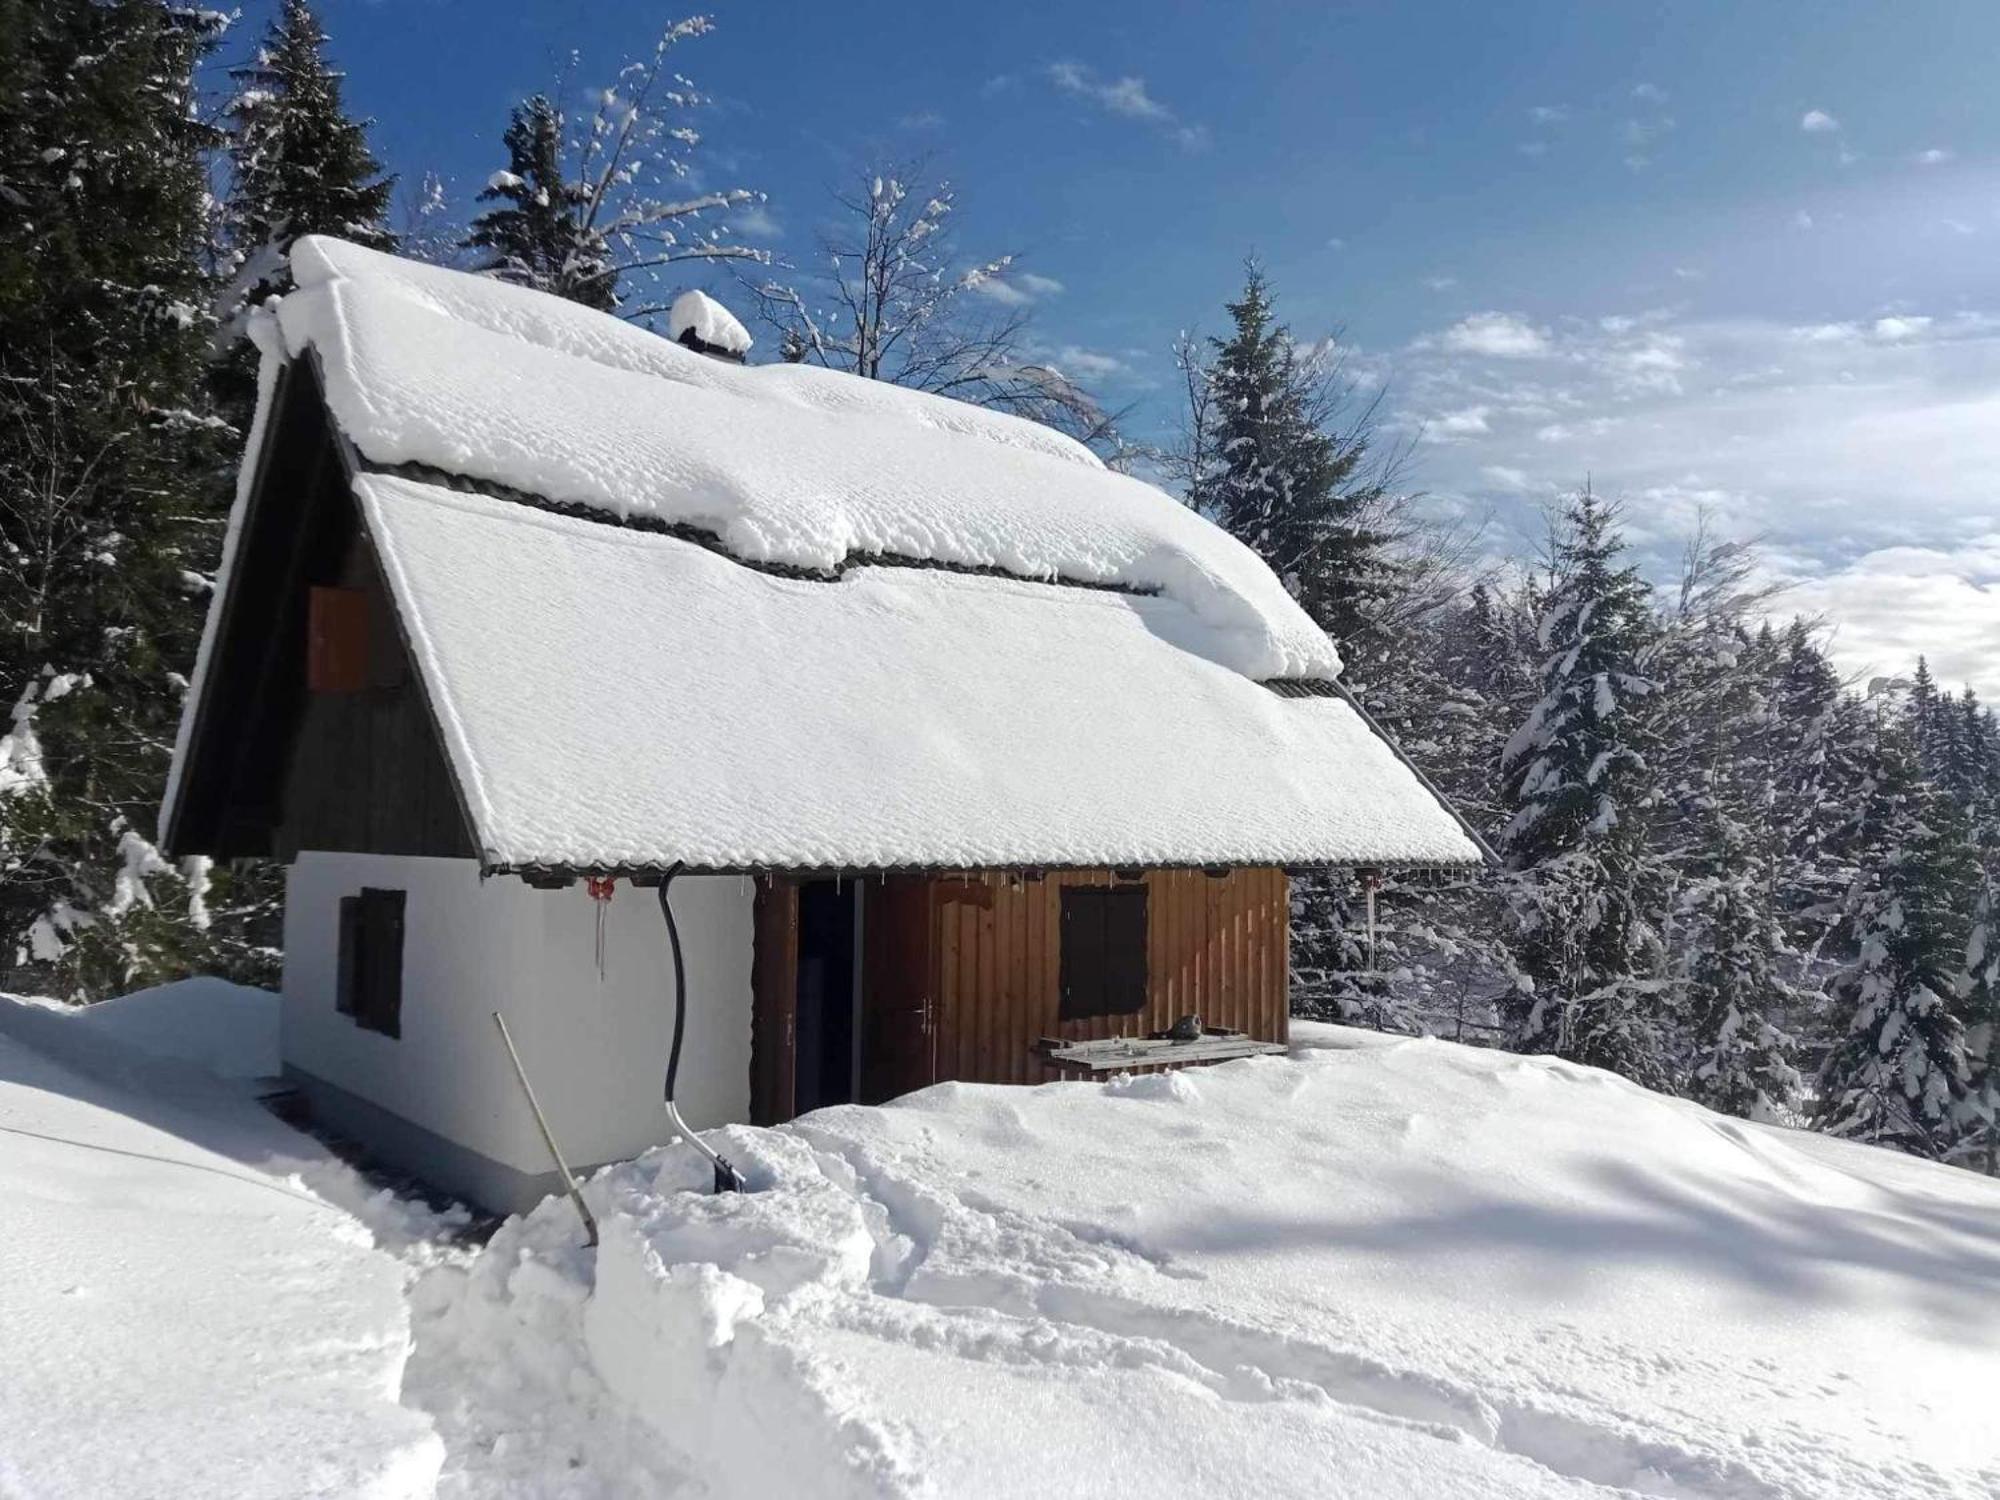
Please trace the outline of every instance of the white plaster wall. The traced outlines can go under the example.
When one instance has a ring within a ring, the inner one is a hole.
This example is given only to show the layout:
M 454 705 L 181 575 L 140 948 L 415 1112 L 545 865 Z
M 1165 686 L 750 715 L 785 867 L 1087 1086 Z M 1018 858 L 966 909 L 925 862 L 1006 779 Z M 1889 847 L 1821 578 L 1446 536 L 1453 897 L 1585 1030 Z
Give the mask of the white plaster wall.
M 661 1092 L 672 1027 L 671 968 L 656 892 L 620 884 L 606 912 L 606 973 L 600 983 L 594 957 L 595 907 L 581 883 L 562 890 L 535 890 L 513 876 L 484 880 L 471 861 L 306 852 L 288 869 L 281 1048 L 286 1062 L 485 1156 L 529 1173 L 547 1172 L 551 1165 L 490 1014 L 502 1012 L 559 1144 L 575 1167 L 629 1157 L 667 1137 Z M 737 877 L 677 878 L 672 895 L 688 963 L 688 1017 L 676 1098 L 690 1124 L 699 1128 L 748 1118 L 753 900 L 751 882 Z M 362 1029 L 335 1009 L 339 901 L 365 885 L 407 891 L 400 1039 Z

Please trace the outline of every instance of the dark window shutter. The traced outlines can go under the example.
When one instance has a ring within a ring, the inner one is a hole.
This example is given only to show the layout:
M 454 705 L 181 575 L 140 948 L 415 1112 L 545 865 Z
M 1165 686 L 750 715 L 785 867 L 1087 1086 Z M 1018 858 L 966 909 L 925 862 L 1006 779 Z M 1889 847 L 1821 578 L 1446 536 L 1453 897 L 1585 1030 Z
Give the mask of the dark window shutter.
M 336 1008 L 340 1014 L 355 1015 L 362 982 L 361 967 L 361 942 L 362 930 L 360 897 L 349 896 L 341 899 L 339 905 L 338 952 L 336 995 Z
M 1069 887 L 1061 892 L 1060 1019 L 1073 1020 L 1140 1013 L 1146 1006 L 1148 912 L 1145 886 L 1107 888 Z
M 357 1026 L 399 1038 L 406 892 L 366 887 L 358 895 L 342 899 L 340 911 L 340 955 L 337 1008 L 354 1017 Z
M 1060 979 L 1061 994 L 1059 1016 L 1064 1020 L 1087 1018 L 1101 1014 L 1104 953 L 1104 910 L 1101 889 L 1066 886 L 1061 892 Z
M 1143 885 L 1105 890 L 1105 988 L 1102 1014 L 1123 1015 L 1141 1012 L 1146 1007 L 1148 982 L 1148 891 Z
M 352 693 L 362 691 L 369 683 L 368 597 L 362 590 L 315 586 L 309 589 L 307 675 L 309 690 L 318 693 Z

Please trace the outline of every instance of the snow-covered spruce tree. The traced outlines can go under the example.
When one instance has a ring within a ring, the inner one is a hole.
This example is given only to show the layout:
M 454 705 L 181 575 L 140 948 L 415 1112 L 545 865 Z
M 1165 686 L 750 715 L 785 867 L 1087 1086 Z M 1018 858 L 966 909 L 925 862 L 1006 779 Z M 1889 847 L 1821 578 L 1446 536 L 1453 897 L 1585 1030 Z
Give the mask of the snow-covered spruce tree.
M 1655 768 L 1665 792 L 1665 816 L 1655 820 L 1655 844 L 1670 864 L 1676 889 L 1668 948 L 1678 986 L 1676 1089 L 1720 1111 L 1763 1120 L 1789 1118 L 1800 1093 L 1791 1020 L 1802 999 L 1785 977 L 1787 952 L 1775 909 L 1774 871 L 1784 856 L 1776 816 L 1776 718 L 1772 703 L 1780 647 L 1768 629 L 1752 635 L 1743 620 L 1760 599 L 1748 588 L 1750 556 L 1734 546 L 1707 547 L 1697 540 L 1659 652 Z
M 1661 797 L 1648 760 L 1653 682 L 1647 671 L 1654 627 L 1648 587 L 1633 567 L 1618 564 L 1623 547 L 1615 510 L 1585 489 L 1559 515 L 1551 545 L 1549 587 L 1538 627 L 1542 696 L 1509 742 L 1503 758 L 1516 811 L 1503 833 L 1517 961 L 1532 986 L 1509 1003 L 1516 1046 L 1608 1068 L 1655 1088 L 1671 1084 L 1673 1041 L 1664 999 L 1670 992 L 1657 922 L 1664 903 L 1664 876 L 1649 844 L 1647 824 Z
M 1332 339 L 1303 349 L 1277 320 L 1268 279 L 1254 260 L 1246 266 L 1244 290 L 1225 307 L 1233 326 L 1228 337 L 1210 337 L 1202 349 L 1185 343 L 1180 356 L 1190 393 L 1184 477 L 1188 502 L 1263 556 L 1312 618 L 1348 650 L 1377 625 L 1402 586 L 1392 544 L 1392 465 L 1373 462 L 1373 402 L 1357 403 Z
M 1115 464 L 1126 454 L 1115 420 L 1085 388 L 1033 352 L 1032 313 L 1013 254 L 976 260 L 961 256 L 955 233 L 957 193 L 950 182 L 934 177 L 927 161 L 875 163 L 850 186 L 831 190 L 835 221 L 819 238 L 816 269 L 802 279 L 769 277 L 752 285 L 761 319 L 778 333 L 781 356 L 789 362 L 808 362 L 1002 411 L 1042 423 L 1089 444 Z
M 586 222 L 588 189 L 564 176 L 563 118 L 547 95 L 537 94 L 514 109 L 503 140 L 508 153 L 508 166 L 492 175 L 478 201 L 495 205 L 475 218 L 464 244 L 480 256 L 476 267 L 488 274 L 608 312 L 616 304 L 616 272 L 604 237 Z
M 1910 722 L 1884 725 L 1857 821 L 1857 877 L 1843 905 L 1853 955 L 1830 982 L 1827 998 L 1838 1034 L 1819 1074 L 1815 1122 L 1830 1132 L 1938 1159 L 1950 1149 L 1960 1119 L 1966 1081 L 1964 1033 L 1953 999 L 1965 960 L 1970 890 L 1976 874 L 1969 845 L 1947 799 L 1922 773 Z
M 591 93 L 591 111 L 573 138 L 570 119 L 558 101 L 539 92 L 513 109 L 503 139 L 509 163 L 490 177 L 478 200 L 494 205 L 476 218 L 464 243 L 486 273 L 640 322 L 663 313 L 669 304 L 668 267 L 725 261 L 764 262 L 766 253 L 732 239 L 731 214 L 762 202 L 765 195 L 742 188 L 680 193 L 692 170 L 689 155 L 702 138 L 688 122 L 707 99 L 668 65 L 677 48 L 714 30 L 710 17 L 694 16 L 668 24 L 647 59 L 624 66 L 614 86 Z
M 1843 686 L 1808 622 L 1794 618 L 1782 634 L 1771 690 L 1775 841 L 1783 853 L 1773 872 L 1773 903 L 1793 958 L 1792 979 L 1802 986 L 1814 985 L 1814 972 L 1829 957 L 1838 956 L 1844 898 L 1856 875 L 1852 843 L 1857 825 L 1853 812 L 1861 797 L 1873 755 L 1874 723 Z
M 1957 986 L 1956 1007 L 1964 1023 L 1964 1048 L 1967 1073 L 1946 1158 L 1994 1176 L 2000 1176 L 2000 878 L 1990 866 L 1983 876 Z
M 1362 960 L 1360 894 L 1345 879 L 1319 883 L 1320 907 L 1301 910 L 1297 924 L 1302 959 L 1329 952 L 1349 968 L 1299 972 L 1294 998 L 1300 1012 L 1477 1040 L 1491 1034 L 1498 1000 L 1517 989 L 1518 979 L 1507 944 L 1501 888 L 1483 868 L 1452 871 L 1383 871 L 1378 901 L 1377 979 L 1359 980 L 1352 971 Z M 1501 596 L 1482 583 L 1465 595 L 1414 616 L 1397 630 L 1398 650 L 1380 649 L 1373 631 L 1346 654 L 1351 686 L 1372 714 L 1451 799 L 1454 806 L 1491 839 L 1505 825 L 1496 773 L 1509 724 L 1521 720 L 1532 701 L 1531 604 L 1519 595 Z
M 224 290 L 221 314 L 228 346 L 215 381 L 230 420 L 246 431 L 255 396 L 256 353 L 243 335 L 247 310 L 290 286 L 285 258 L 296 239 L 309 234 L 331 235 L 376 248 L 392 250 L 397 242 L 385 223 L 395 185 L 368 148 L 365 123 L 348 117 L 342 99 L 343 75 L 327 59 L 328 36 L 306 0 L 282 0 L 250 62 L 228 70 L 234 88 L 226 106 L 228 187 L 221 211 Z
M 1450 731 L 1437 717 L 1445 693 L 1433 660 L 1409 646 L 1423 608 L 1399 609 L 1413 589 L 1415 568 L 1395 544 L 1408 539 L 1396 526 L 1398 498 L 1391 492 L 1396 455 L 1379 455 L 1373 446 L 1373 403 L 1357 401 L 1334 339 L 1303 347 L 1276 315 L 1272 290 L 1260 265 L 1250 261 L 1239 296 L 1225 304 L 1230 329 L 1225 336 L 1183 339 L 1176 353 L 1188 389 L 1183 442 L 1176 459 L 1187 502 L 1252 548 L 1271 566 L 1308 614 L 1342 645 L 1351 685 L 1395 733 L 1422 741 Z M 1377 896 L 1383 921 L 1374 974 L 1366 973 L 1364 898 L 1351 874 L 1339 872 L 1299 878 L 1293 892 L 1293 958 L 1297 1001 L 1306 1012 L 1405 1026 L 1410 984 L 1391 995 L 1379 972 L 1403 973 L 1402 921 L 1413 903 L 1393 880 Z M 1389 650 L 1392 618 L 1409 628 Z M 1442 601 L 1426 600 L 1430 615 L 1442 612 Z
M 195 69 L 216 40 L 217 18 L 158 0 L 47 0 L 4 8 L 0 96 L 0 360 L 0 691 L 11 717 L 0 733 L 0 966 L 7 986 L 87 999 L 199 968 L 268 980 L 270 909 L 225 871 L 169 871 L 150 841 L 221 531 L 227 430 L 201 403 L 214 288 L 201 269 L 207 229 L 206 153 L 215 141 L 195 110 Z

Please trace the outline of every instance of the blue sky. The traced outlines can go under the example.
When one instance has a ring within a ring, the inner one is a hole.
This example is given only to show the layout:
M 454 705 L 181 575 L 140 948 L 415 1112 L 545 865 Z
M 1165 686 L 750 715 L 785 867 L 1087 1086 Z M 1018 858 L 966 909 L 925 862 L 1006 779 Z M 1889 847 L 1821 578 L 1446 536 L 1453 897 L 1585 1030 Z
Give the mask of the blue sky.
M 1165 436 L 1175 418 L 1170 346 L 1180 328 L 1216 325 L 1249 250 L 1265 259 L 1297 333 L 1343 328 L 1359 374 L 1386 385 L 1390 429 L 1416 442 L 1413 478 L 1441 507 L 1484 519 L 1491 552 L 1520 551 L 1546 499 L 1584 477 L 1625 500 L 1636 540 L 1663 567 L 1700 513 L 1727 534 L 1763 537 L 1770 571 L 1842 622 L 1836 645 L 1855 672 L 1897 670 L 1926 648 L 1943 675 L 2000 697 L 2000 255 L 2000 7 L 1987 3 L 1562 3 L 930 5 L 726 4 L 678 63 L 713 99 L 696 159 L 707 186 L 746 185 L 769 195 L 752 228 L 780 256 L 804 258 L 825 215 L 826 188 L 869 159 L 927 152 L 960 190 L 960 243 L 969 254 L 1018 253 L 1044 353 L 1095 384 L 1146 436 Z M 470 0 L 325 0 L 324 17 L 381 156 L 406 177 L 442 173 L 461 205 L 501 161 L 497 139 L 510 102 L 555 80 L 573 49 L 578 83 L 605 83 L 678 12 L 619 0 L 563 5 Z M 245 47 L 264 14 L 251 6 L 232 46 Z

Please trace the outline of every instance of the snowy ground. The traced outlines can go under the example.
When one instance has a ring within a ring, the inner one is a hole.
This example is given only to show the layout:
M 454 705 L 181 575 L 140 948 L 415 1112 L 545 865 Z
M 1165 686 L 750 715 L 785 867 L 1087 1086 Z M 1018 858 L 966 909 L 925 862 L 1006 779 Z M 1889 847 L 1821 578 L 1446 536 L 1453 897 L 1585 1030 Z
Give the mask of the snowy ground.
M 591 1185 L 605 1240 L 593 1257 L 562 1200 L 503 1227 L 477 1257 L 432 1247 L 435 1222 L 364 1194 L 353 1176 L 220 1083 L 197 1095 L 187 1064 L 149 1064 L 70 1017 L 0 1005 L 0 1190 L 11 1214 L 0 1258 L 0 1495 L 151 1494 L 1034 1496 L 1197 1492 L 1209 1496 L 1989 1497 L 2000 1493 L 2000 1184 L 1859 1147 L 1725 1120 L 1585 1068 L 1307 1025 L 1295 1054 L 1163 1077 L 1027 1090 L 945 1085 L 884 1109 L 829 1109 L 783 1130 L 720 1132 L 754 1190 L 716 1199 L 684 1147 L 605 1172 Z
M 310 1140 L 280 1125 L 243 1085 L 132 1045 L 139 1040 L 241 1069 L 257 1067 L 256 1035 L 275 1063 L 274 997 L 206 981 L 126 998 L 94 1013 L 0 998 L 0 1496 L 8 1500 L 111 1500 L 115 1497 L 397 1497 L 431 1495 L 444 1451 L 429 1422 L 397 1399 L 410 1332 L 404 1285 L 445 1225 L 427 1212 L 375 1194 Z

